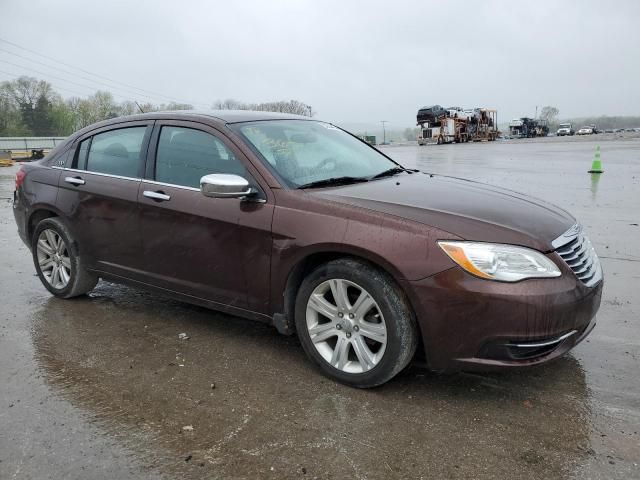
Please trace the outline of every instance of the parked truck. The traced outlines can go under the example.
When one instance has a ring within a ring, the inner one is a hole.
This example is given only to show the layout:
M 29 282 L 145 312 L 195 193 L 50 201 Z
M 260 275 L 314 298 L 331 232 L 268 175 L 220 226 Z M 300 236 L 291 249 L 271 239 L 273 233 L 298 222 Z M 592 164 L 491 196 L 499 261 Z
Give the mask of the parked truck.
M 430 143 L 435 143 L 439 144 L 456 142 L 461 143 L 469 141 L 469 137 L 467 131 L 467 121 L 444 116 L 436 122 L 423 124 L 418 135 L 418 144 L 423 145 Z
M 494 141 L 498 135 L 497 124 L 497 110 L 478 108 L 465 110 L 460 107 L 450 107 L 445 109 L 439 105 L 434 105 L 429 107 L 424 107 L 419 110 L 417 116 L 417 124 L 420 128 L 417 139 L 419 145 L 429 144 L 460 143 L 471 141 Z
M 556 133 L 557 136 L 572 136 L 576 133 L 575 132 L 571 123 L 560 123 Z
M 547 136 L 549 132 L 548 124 L 546 120 L 534 119 L 527 117 L 522 117 L 517 119 L 512 120 L 509 125 L 510 136 L 517 138 L 532 138 L 542 136 Z

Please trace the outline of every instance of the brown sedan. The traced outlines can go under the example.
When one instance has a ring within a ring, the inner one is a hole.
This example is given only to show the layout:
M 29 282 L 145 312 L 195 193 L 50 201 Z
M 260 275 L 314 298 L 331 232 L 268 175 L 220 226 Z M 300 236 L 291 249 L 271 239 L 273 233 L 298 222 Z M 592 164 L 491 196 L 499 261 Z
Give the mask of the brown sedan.
M 407 169 L 355 137 L 331 124 L 291 115 L 228 111 L 207 113 L 183 112 L 146 114 L 108 120 L 78 131 L 41 161 L 24 165 L 17 174 L 13 208 L 21 237 L 32 250 L 36 270 L 44 286 L 57 297 L 69 298 L 90 292 L 100 278 L 152 289 L 195 304 L 270 323 L 285 335 L 296 331 L 306 353 L 330 377 L 357 387 L 381 385 L 402 370 L 418 352 L 432 370 L 441 371 L 534 365 L 563 355 L 593 329 L 602 291 L 602 271 L 593 247 L 574 218 L 559 207 L 514 192 L 469 181 Z

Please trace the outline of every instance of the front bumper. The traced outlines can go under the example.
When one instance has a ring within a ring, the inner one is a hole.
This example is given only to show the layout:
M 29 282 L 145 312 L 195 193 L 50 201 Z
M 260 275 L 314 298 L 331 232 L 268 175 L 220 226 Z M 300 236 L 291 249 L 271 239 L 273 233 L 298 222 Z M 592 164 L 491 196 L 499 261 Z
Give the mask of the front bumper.
M 586 286 L 563 264 L 561 277 L 550 279 L 531 279 L 515 283 L 504 283 L 484 280 L 471 276 L 457 266 L 429 278 L 409 283 L 408 293 L 414 306 L 421 329 L 427 364 L 432 369 L 438 371 L 479 370 L 540 364 L 563 355 L 586 337 L 595 326 L 595 315 L 600 306 L 603 280 L 592 287 Z

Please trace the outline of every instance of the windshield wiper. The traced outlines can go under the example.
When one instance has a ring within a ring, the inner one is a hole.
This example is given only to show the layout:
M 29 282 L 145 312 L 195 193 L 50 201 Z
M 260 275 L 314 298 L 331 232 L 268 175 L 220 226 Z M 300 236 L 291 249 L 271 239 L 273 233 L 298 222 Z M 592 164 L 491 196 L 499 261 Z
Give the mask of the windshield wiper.
M 410 171 L 406 169 L 401 167 L 394 167 L 379 173 L 371 177 L 369 177 L 369 180 L 372 180 L 381 178 L 395 175 L 403 172 L 407 172 Z
M 301 185 L 296 188 L 300 189 L 315 188 L 320 187 L 338 185 L 345 185 L 364 182 L 369 180 L 365 177 L 342 176 L 340 177 L 334 177 L 326 179 L 319 180 Z

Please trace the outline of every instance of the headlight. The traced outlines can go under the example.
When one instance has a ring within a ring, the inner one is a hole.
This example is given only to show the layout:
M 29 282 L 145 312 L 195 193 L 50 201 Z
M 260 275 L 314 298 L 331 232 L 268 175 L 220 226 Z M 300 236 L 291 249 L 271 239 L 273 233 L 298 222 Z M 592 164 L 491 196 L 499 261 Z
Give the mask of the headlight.
M 528 248 L 502 244 L 456 241 L 439 241 L 438 245 L 446 252 L 449 257 L 466 271 L 481 278 L 509 282 L 515 282 L 529 278 L 542 278 L 559 277 L 561 273 L 557 265 L 540 252 Z

